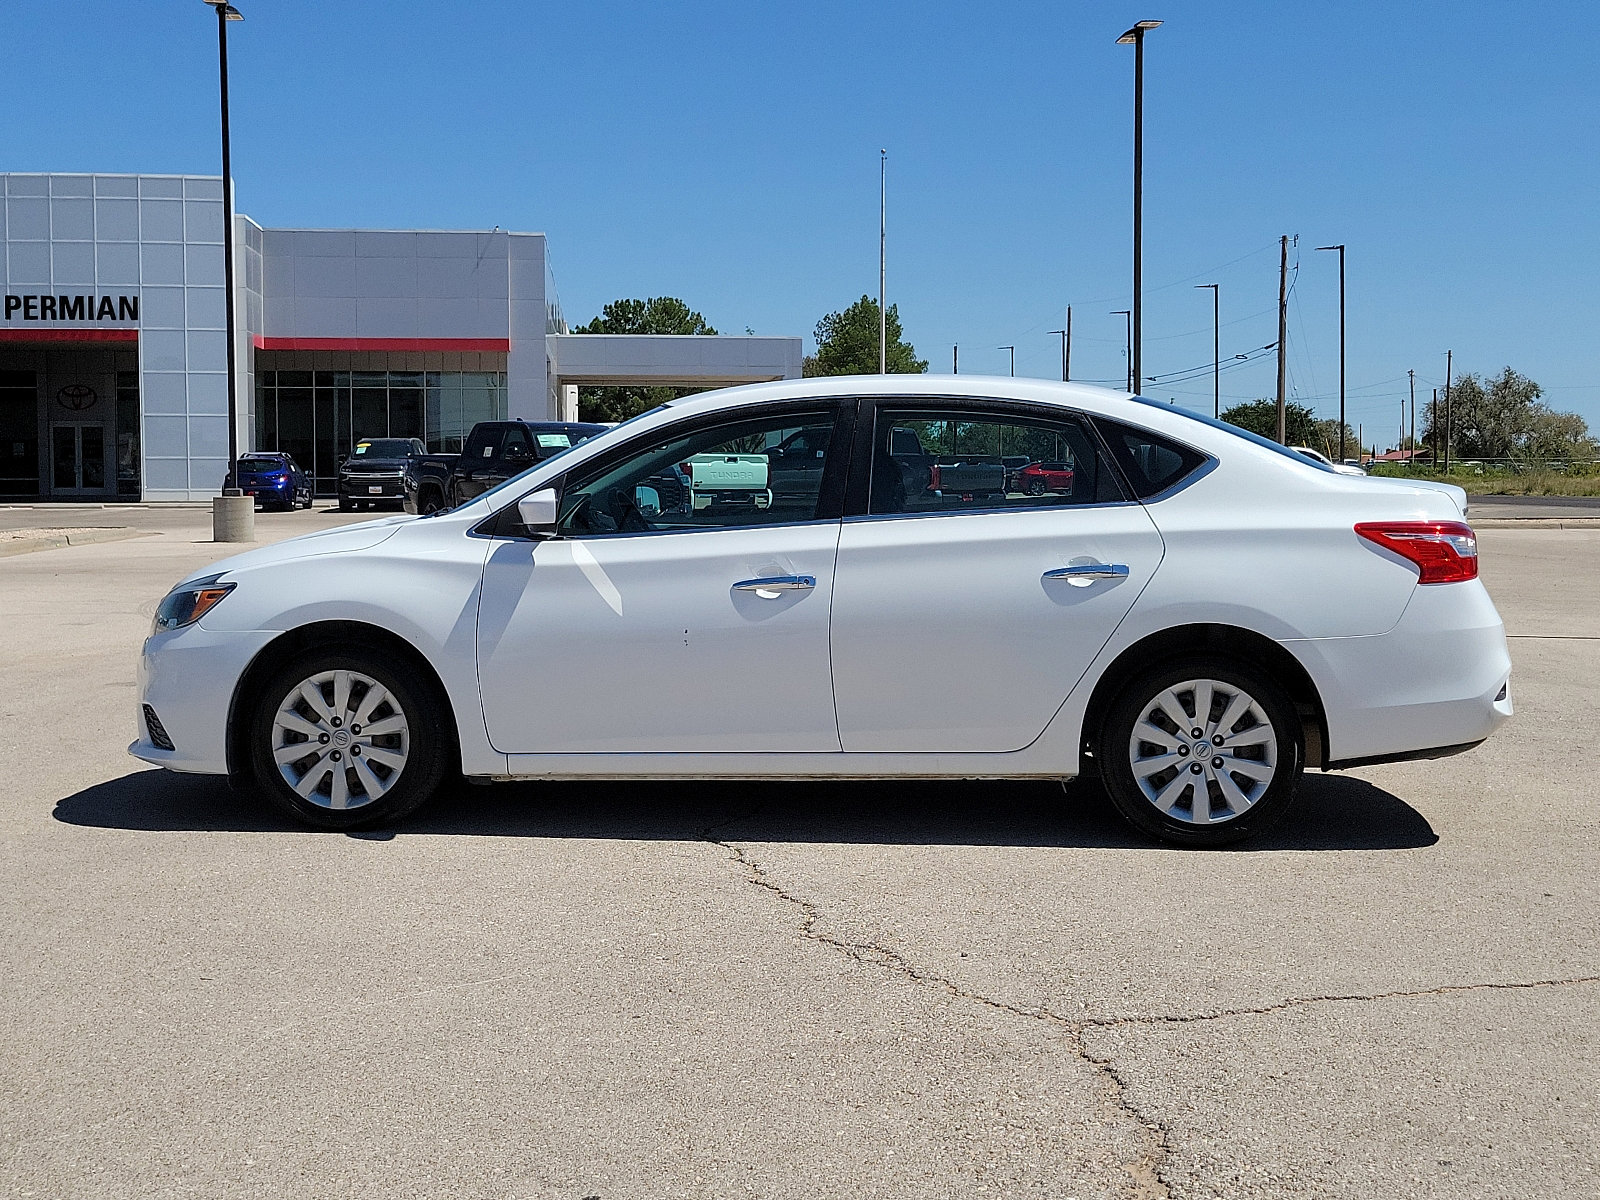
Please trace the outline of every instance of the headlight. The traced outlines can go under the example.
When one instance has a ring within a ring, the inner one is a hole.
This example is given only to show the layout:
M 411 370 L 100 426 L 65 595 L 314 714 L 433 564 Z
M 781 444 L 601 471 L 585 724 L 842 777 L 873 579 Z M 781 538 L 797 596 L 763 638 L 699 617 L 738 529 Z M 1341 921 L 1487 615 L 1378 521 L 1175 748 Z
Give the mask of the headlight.
M 236 586 L 233 582 L 221 583 L 218 575 L 184 584 L 170 592 L 159 605 L 153 624 L 152 634 L 181 628 L 195 623 L 231 592 Z

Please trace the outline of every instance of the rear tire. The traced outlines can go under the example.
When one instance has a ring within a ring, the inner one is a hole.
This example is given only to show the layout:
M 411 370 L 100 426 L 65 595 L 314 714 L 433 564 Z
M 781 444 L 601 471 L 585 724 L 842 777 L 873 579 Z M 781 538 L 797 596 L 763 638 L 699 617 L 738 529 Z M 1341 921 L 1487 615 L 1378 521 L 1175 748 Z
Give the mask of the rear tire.
M 1294 705 L 1276 682 L 1258 668 L 1218 658 L 1192 657 L 1147 672 L 1132 680 L 1111 703 L 1095 747 L 1107 793 L 1122 816 L 1138 829 L 1165 842 L 1188 847 L 1220 847 L 1260 833 L 1279 821 L 1292 803 L 1304 765 L 1303 729 Z
M 326 647 L 311 648 L 287 660 L 262 687 L 248 730 L 251 768 L 256 782 L 275 806 L 304 824 L 340 830 L 370 827 L 397 821 L 427 801 L 437 789 L 453 761 L 453 740 L 448 711 L 433 682 L 411 663 L 366 647 Z

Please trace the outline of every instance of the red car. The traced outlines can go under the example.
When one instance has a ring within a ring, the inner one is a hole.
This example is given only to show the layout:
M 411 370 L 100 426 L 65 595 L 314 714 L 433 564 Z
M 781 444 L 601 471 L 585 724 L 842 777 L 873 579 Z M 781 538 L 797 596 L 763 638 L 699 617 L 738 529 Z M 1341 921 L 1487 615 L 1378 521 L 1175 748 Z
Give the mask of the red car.
M 1031 495 L 1041 495 L 1048 492 L 1072 492 L 1074 474 L 1072 464 L 1064 462 L 1034 462 L 1023 468 L 1016 475 L 1016 489 Z

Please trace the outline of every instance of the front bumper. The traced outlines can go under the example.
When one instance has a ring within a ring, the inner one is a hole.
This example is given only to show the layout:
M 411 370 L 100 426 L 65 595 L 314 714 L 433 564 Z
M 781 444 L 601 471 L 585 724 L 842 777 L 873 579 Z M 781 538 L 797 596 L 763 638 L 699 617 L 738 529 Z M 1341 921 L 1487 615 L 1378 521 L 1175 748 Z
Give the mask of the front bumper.
M 350 476 L 342 474 L 338 477 L 337 490 L 340 497 L 355 500 L 402 500 L 404 496 L 402 476 Z
M 239 679 L 258 653 L 279 634 L 271 631 L 213 633 L 197 625 L 153 635 L 145 641 L 138 664 L 136 713 L 139 736 L 128 748 L 135 758 L 177 771 L 206 774 L 226 774 L 230 709 Z M 153 709 L 173 746 L 169 751 L 152 741 L 143 706 Z

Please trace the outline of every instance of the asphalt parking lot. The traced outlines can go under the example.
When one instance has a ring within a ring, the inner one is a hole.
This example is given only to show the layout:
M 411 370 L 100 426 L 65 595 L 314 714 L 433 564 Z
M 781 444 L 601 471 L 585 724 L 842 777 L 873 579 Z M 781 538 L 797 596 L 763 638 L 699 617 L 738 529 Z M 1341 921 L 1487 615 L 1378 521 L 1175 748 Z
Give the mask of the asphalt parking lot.
M 129 758 L 136 649 L 168 584 L 232 549 L 211 544 L 206 509 L 129 510 L 108 522 L 58 510 L 0 523 L 136 525 L 147 536 L 0 559 L 0 748 L 10 776 L 0 807 L 0 1191 L 17 1196 L 901 1197 L 1528 1197 L 1600 1193 L 1600 820 L 1592 755 L 1600 737 L 1600 529 L 1486 529 L 1482 572 L 1512 634 L 1514 721 L 1480 749 L 1454 759 L 1307 777 L 1299 807 L 1268 840 L 1223 853 L 1154 849 L 1127 832 L 1089 785 L 462 785 L 393 832 L 352 836 L 301 832 L 221 783 L 149 770 Z M 256 517 L 263 540 L 369 516 L 317 511 Z

